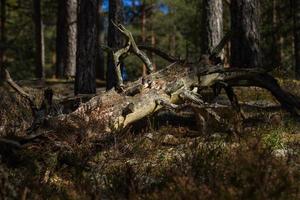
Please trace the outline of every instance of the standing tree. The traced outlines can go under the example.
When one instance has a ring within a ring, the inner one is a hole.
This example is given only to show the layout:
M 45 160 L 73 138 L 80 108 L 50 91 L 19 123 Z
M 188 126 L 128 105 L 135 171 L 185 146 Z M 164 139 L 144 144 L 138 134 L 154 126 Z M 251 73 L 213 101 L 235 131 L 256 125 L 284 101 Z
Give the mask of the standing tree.
M 3 81 L 4 75 L 4 54 L 5 50 L 6 36 L 5 30 L 6 16 L 6 0 L 1 0 L 0 3 L 1 18 L 0 21 L 0 39 L 1 43 L 0 48 L 0 83 L 2 79 Z
M 146 10 L 146 5 L 147 5 L 145 1 L 140 2 L 142 3 L 141 8 L 141 35 L 142 43 L 145 44 L 146 42 L 147 35 L 146 34 L 146 25 L 147 21 Z M 144 63 L 142 68 L 143 70 L 143 76 L 146 76 L 147 75 L 147 71 L 146 66 Z
M 259 45 L 260 37 L 259 31 L 260 9 L 260 4 L 259 0 L 231 0 L 231 27 L 233 34 L 231 41 L 231 66 L 244 68 L 245 67 L 257 67 L 261 65 L 261 54 Z
M 213 49 L 213 48 L 217 46 L 221 40 L 223 36 L 223 7 L 222 0 L 203 0 L 203 26 L 202 45 L 203 43 L 202 49 L 202 53 L 205 54 L 211 54 Z
M 281 32 L 281 30 L 279 30 L 279 27 L 283 26 L 280 14 L 281 13 L 280 8 L 281 4 L 277 1 L 279 0 L 272 0 L 272 38 L 271 51 L 272 57 L 271 55 L 272 61 L 272 65 L 273 67 L 277 67 L 282 65 L 282 52 L 283 38 Z
M 76 64 L 77 36 L 77 0 L 68 0 L 66 1 L 67 7 L 66 5 L 67 11 L 67 18 L 66 16 L 67 24 L 67 42 L 66 61 L 64 75 L 67 77 L 74 77 L 75 75 Z
M 97 45 L 97 50 L 96 69 L 96 78 L 103 80 L 105 79 L 105 70 L 104 65 L 105 67 L 104 60 L 104 53 L 102 49 L 101 50 L 100 45 L 104 43 L 105 31 L 104 22 L 104 18 L 102 8 L 103 0 L 98 0 L 98 4 L 97 8 L 98 8 L 97 27 L 98 34 L 97 41 L 98 47 Z
M 66 1 L 57 0 L 58 5 L 57 20 L 57 27 L 56 32 L 57 30 L 56 37 L 56 77 L 58 78 L 62 78 L 64 73 L 65 60 L 66 54 L 66 38 L 67 36 L 65 27 L 66 19 Z
M 33 0 L 34 13 L 33 16 L 35 27 L 35 49 L 36 59 L 35 57 L 36 65 L 36 77 L 40 79 L 44 79 L 45 77 L 45 67 L 44 69 L 45 63 L 45 52 L 44 33 L 44 25 L 42 20 L 41 9 L 41 0 Z
M 96 27 L 97 19 L 97 4 L 98 6 L 97 0 L 80 0 L 79 3 L 78 28 L 77 49 L 76 69 L 75 86 L 75 94 L 91 94 L 96 92 L 96 85 L 95 68 L 97 51 L 97 25 Z
M 293 0 L 293 4 L 294 12 L 293 10 L 294 20 L 294 39 L 295 63 L 295 70 L 296 78 L 299 79 L 300 79 L 300 4 L 299 0 Z
M 112 22 L 115 22 L 116 24 L 123 23 L 124 19 L 123 12 L 123 5 L 122 0 L 109 0 L 109 17 L 108 38 L 108 46 L 113 49 L 119 49 L 123 46 L 124 42 L 123 36 L 121 34 L 116 28 L 113 24 Z M 116 86 L 117 84 L 117 75 L 115 69 L 116 67 L 114 63 L 113 56 L 112 54 L 109 54 L 108 58 L 107 73 L 107 82 L 106 89 L 109 90 Z
M 77 26 L 76 22 L 77 18 L 77 0 L 66 0 L 64 1 L 58 0 L 58 8 L 57 31 L 57 42 L 56 47 L 57 57 L 56 76 L 59 77 L 67 77 L 67 78 L 75 76 L 76 60 L 76 48 L 77 30 Z

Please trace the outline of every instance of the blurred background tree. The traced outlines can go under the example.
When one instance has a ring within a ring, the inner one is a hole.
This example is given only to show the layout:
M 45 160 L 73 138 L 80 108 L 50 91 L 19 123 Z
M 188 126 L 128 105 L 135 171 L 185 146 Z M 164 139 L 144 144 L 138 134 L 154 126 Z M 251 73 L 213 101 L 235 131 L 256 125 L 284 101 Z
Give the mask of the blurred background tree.
M 61 1 L 43 0 L 31 0 L 27 1 L 17 0 L 1 0 L 0 41 L 0 65 L 8 68 L 15 79 L 24 79 L 43 78 L 36 73 L 37 53 L 40 52 L 38 58 L 42 58 L 43 53 L 37 43 L 35 28 L 37 24 L 34 2 L 40 2 L 41 19 L 43 28 L 41 34 L 44 38 L 45 60 L 44 69 L 46 78 L 61 77 L 57 71 L 57 62 L 65 66 L 64 62 L 58 62 L 64 53 L 58 53 L 64 49 L 56 46 L 62 44 L 57 37 L 59 29 L 57 26 Z M 138 43 L 161 48 L 173 55 L 193 61 L 198 60 L 203 45 L 203 33 L 204 1 L 194 0 L 123 0 L 125 25 L 131 30 Z M 288 1 L 280 0 L 260 1 L 261 5 L 260 11 L 261 17 L 259 25 L 261 32 L 261 37 L 260 45 L 263 58 L 263 65 L 277 67 L 275 72 L 278 76 L 296 78 L 296 69 L 299 69 L 299 52 L 299 40 L 299 6 L 297 0 Z M 98 44 L 107 44 L 109 0 L 98 1 L 98 17 L 97 21 L 98 33 Z M 124 60 L 129 80 L 132 80 L 143 74 L 143 63 L 135 57 L 130 57 Z M 98 49 L 96 68 L 97 78 L 104 80 L 107 61 L 107 55 Z M 223 14 L 224 34 L 230 29 L 230 1 L 223 0 Z M 158 70 L 168 64 L 164 60 L 148 52 Z M 227 49 L 225 56 L 229 55 Z

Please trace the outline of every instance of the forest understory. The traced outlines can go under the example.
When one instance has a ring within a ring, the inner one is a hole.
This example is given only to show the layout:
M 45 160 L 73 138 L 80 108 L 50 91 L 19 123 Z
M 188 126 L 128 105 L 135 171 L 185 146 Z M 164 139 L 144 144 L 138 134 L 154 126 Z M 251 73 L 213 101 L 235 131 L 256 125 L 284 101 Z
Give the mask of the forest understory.
M 0 0 L 0 200 L 27 199 L 160 199 L 300 199 L 300 5 L 299 0 L 268 0 L 142 0 L 34 0 L 28 1 Z
M 187 199 L 296 199 L 300 197 L 300 122 L 282 109 L 278 103 L 267 91 L 255 87 L 235 89 L 245 116 L 244 120 L 238 118 L 230 106 L 226 108 L 221 108 L 216 111 L 219 115 L 229 120 L 232 125 L 239 124 L 238 130 L 234 133 L 227 131 L 208 115 L 204 115 L 208 124 L 205 133 L 196 125 L 197 121 L 191 112 L 176 114 L 163 110 L 141 120 L 120 132 L 105 133 L 92 123 L 82 126 L 78 129 L 47 130 L 46 134 L 18 148 L 12 144 L 1 144 L 0 153 L 0 195 L 9 199 Z M 29 127 L 32 122 L 31 112 L 26 102 L 15 92 L 0 87 L 0 133 L 2 138 L 8 138 L 15 141 L 24 136 L 24 130 Z M 72 96 L 73 85 L 69 83 L 59 84 L 53 83 L 42 87 L 50 86 L 54 91 L 54 100 Z M 278 80 L 283 88 L 294 94 L 299 96 L 300 81 Z M 26 91 L 42 99 L 42 92 L 35 84 L 30 83 L 20 83 Z M 222 92 L 217 101 L 230 103 Z

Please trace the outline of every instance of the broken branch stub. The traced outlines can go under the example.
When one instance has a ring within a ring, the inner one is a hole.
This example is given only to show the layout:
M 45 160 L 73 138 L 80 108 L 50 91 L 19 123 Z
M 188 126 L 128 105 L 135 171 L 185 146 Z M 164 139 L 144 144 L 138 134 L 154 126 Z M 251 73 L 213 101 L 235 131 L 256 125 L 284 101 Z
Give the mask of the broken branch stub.
M 136 44 L 131 32 L 125 28 L 122 24 L 117 24 L 112 21 L 113 25 L 127 38 L 126 46 L 116 51 L 113 51 L 110 47 L 100 46 L 102 49 L 108 52 L 113 54 L 114 63 L 115 67 L 116 75 L 117 75 L 118 89 L 122 89 L 123 87 L 123 80 L 121 72 L 121 59 L 125 59 L 129 54 L 129 53 L 133 53 L 134 54 L 141 59 L 142 62 L 146 65 L 147 73 L 149 74 L 153 72 L 153 64 L 144 52 L 140 50 Z

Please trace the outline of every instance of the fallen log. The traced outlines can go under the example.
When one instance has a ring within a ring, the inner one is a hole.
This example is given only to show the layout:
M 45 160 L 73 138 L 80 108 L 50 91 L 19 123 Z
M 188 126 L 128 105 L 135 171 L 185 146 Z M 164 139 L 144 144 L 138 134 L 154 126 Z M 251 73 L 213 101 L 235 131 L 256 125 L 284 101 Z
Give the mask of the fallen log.
M 267 89 L 272 93 L 281 104 L 283 108 L 290 112 L 298 117 L 300 108 L 300 101 L 296 97 L 289 93 L 282 90 L 275 79 L 271 76 L 256 69 L 242 70 L 229 70 L 219 69 L 218 72 L 200 76 L 200 81 L 198 84 L 198 77 L 195 77 L 194 72 L 190 67 L 185 67 L 178 64 L 172 64 L 164 69 L 148 76 L 147 78 L 151 79 L 151 84 L 144 85 L 142 78 L 132 83 L 127 84 L 124 88 L 124 92 L 119 93 L 114 90 L 109 91 L 93 98 L 87 102 L 79 106 L 77 110 L 69 114 L 55 117 L 49 119 L 49 123 L 52 128 L 57 128 L 63 124 L 75 128 L 80 128 L 83 122 L 97 124 L 103 131 L 108 132 L 118 131 L 139 120 L 154 113 L 168 104 L 171 105 L 187 102 L 191 103 L 194 96 L 194 104 L 201 105 L 201 109 L 213 109 L 214 106 L 208 102 L 201 101 L 201 90 L 221 81 L 222 83 L 230 85 L 231 87 L 240 86 L 255 86 Z M 191 89 L 197 85 L 199 93 L 194 93 Z M 207 70 L 204 66 L 202 70 Z
M 201 61 L 197 64 L 187 63 L 179 59 L 174 59 L 179 61 L 177 61 L 157 72 L 148 75 L 126 85 L 122 85 L 122 90 L 111 90 L 100 94 L 90 99 L 88 102 L 80 104 L 75 111 L 68 113 L 58 114 L 49 114 L 45 117 L 46 127 L 55 130 L 62 129 L 67 130 L 72 130 L 76 129 L 81 130 L 89 126 L 97 126 L 97 130 L 101 132 L 115 132 L 123 130 L 131 124 L 143 118 L 148 116 L 165 107 L 169 109 L 178 110 L 188 107 L 193 108 L 197 113 L 197 110 L 203 110 L 212 116 L 219 122 L 225 124 L 227 120 L 220 117 L 213 109 L 219 105 L 204 100 L 202 91 L 217 84 L 221 85 L 225 90 L 233 106 L 238 113 L 240 111 L 236 95 L 234 93 L 233 87 L 240 86 L 248 87 L 253 86 L 264 88 L 271 92 L 274 97 L 278 100 L 284 109 L 296 116 L 299 117 L 300 113 L 300 102 L 298 98 L 291 94 L 281 89 L 277 81 L 265 70 L 261 68 L 241 69 L 225 69 L 222 65 L 202 62 Z M 144 53 L 140 51 L 134 41 L 130 32 L 120 25 L 116 25 L 119 29 L 128 39 L 127 46 L 122 49 L 125 51 L 116 51 L 114 57 L 115 58 L 116 70 L 118 70 L 120 57 L 126 57 L 131 50 L 138 56 L 151 68 L 151 63 Z M 199 120 L 205 120 L 200 115 Z M 217 49 L 222 49 L 219 44 Z M 121 85 L 123 80 L 118 80 Z M 217 52 L 213 51 L 215 57 Z M 151 51 L 151 47 L 147 49 Z

